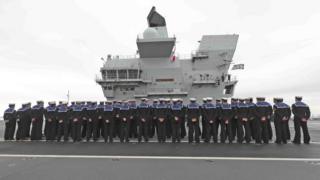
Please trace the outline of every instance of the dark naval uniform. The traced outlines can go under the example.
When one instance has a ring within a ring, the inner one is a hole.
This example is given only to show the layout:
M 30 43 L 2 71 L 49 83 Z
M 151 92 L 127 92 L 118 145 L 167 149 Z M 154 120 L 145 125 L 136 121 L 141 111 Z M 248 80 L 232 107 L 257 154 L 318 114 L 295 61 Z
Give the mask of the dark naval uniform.
M 104 135 L 103 135 L 105 142 L 109 142 L 108 141 L 111 143 L 113 142 L 113 138 L 114 124 L 115 114 L 114 107 L 111 102 L 107 102 L 107 103 L 104 107 L 103 112 L 103 116 L 102 114 L 104 128 L 103 133 L 104 131 Z
M 148 142 L 149 138 L 150 120 L 150 109 L 149 105 L 145 102 L 147 100 L 143 99 L 141 103 L 138 106 L 138 110 L 137 108 L 138 114 L 137 122 L 138 124 L 138 142 L 141 142 L 143 136 L 145 142 Z
M 26 129 L 27 127 L 26 132 L 26 137 L 29 138 L 30 136 L 31 122 L 32 122 L 31 117 L 31 103 L 27 103 L 27 105 L 26 116 L 27 122 Z
M 201 123 L 202 131 L 201 138 L 204 139 L 206 138 L 207 131 L 206 126 L 206 120 L 207 122 L 205 115 L 204 110 L 207 103 L 207 99 L 205 98 L 203 98 L 203 103 L 200 107 L 201 117 Z
M 56 135 L 57 113 L 57 108 L 55 104 L 53 103 L 49 103 L 49 106 L 45 109 L 45 113 L 44 113 L 46 121 L 45 128 L 45 133 L 46 139 L 47 141 L 51 141 L 55 140 Z
M 68 141 L 70 136 L 71 136 L 72 123 L 73 119 L 72 120 L 73 116 L 72 118 L 73 109 L 76 104 L 75 102 L 71 102 L 71 104 L 68 108 L 68 121 L 67 121 L 68 123 L 66 127 L 68 127 L 68 139 L 64 139 L 67 141 Z
M 167 109 L 167 105 L 161 100 L 159 104 L 157 105 L 156 110 L 155 116 L 157 117 L 157 125 L 158 131 L 157 129 L 158 142 L 160 143 L 164 143 L 166 140 L 166 129 L 167 113 L 168 115 Z
M 188 137 L 189 143 L 192 143 L 194 139 L 196 143 L 199 143 L 200 141 L 200 137 L 199 139 L 200 134 L 199 129 L 200 129 L 199 124 L 200 111 L 200 107 L 198 103 L 195 102 L 195 100 L 191 100 L 191 101 L 187 106 L 187 114 L 189 130 L 188 134 L 189 138 Z
M 14 138 L 14 134 L 16 127 L 16 121 L 17 113 L 16 115 L 15 105 L 13 104 L 9 104 L 9 108 L 5 110 L 3 117 L 5 124 L 5 128 L 4 139 L 7 140 L 13 140 Z
M 216 109 L 216 105 L 211 102 L 211 99 L 207 99 L 207 102 L 203 109 L 203 116 L 205 117 L 204 126 L 206 130 L 207 131 L 203 131 L 203 133 L 206 132 L 205 137 L 205 142 L 208 143 L 210 142 L 211 137 L 213 137 L 213 142 L 216 143 L 218 142 L 217 137 L 217 117 L 219 116 L 219 112 L 217 108 Z
M 120 139 L 120 132 L 121 126 L 120 128 L 121 123 L 120 114 L 120 109 L 122 105 L 121 106 L 121 102 L 114 101 L 116 102 L 113 103 L 114 113 L 115 111 L 114 126 L 114 137 L 118 136 Z
M 102 117 L 100 120 L 99 115 L 99 110 L 96 102 L 93 102 L 92 106 L 91 107 L 87 109 L 89 114 L 91 113 L 92 123 L 92 132 L 93 140 L 96 142 L 100 136 L 101 130 L 101 123 Z
M 83 110 L 83 106 L 79 103 L 77 103 L 73 108 L 71 112 L 71 135 L 73 142 L 77 142 L 81 141 L 82 134 L 81 133 L 82 122 L 83 114 L 82 116 Z
M 57 139 L 58 143 L 60 141 L 62 136 L 64 136 L 64 141 L 68 141 L 69 135 L 69 124 L 70 124 L 69 109 L 67 105 L 67 103 L 65 103 L 61 105 L 57 108 Z
M 276 134 L 276 141 L 274 141 L 278 144 L 284 143 L 285 145 L 287 142 L 288 136 L 287 132 L 288 124 L 291 114 L 291 111 L 290 106 L 289 106 L 281 101 L 281 99 L 275 99 L 276 102 L 275 103 L 273 107 L 274 115 L 274 122 Z
M 221 130 L 220 139 L 221 143 L 225 143 L 227 131 L 228 133 L 228 137 L 229 143 L 232 143 L 232 135 L 231 122 L 231 118 L 234 117 L 232 108 L 230 104 L 229 105 L 225 99 L 221 105 Z
M 130 119 L 129 136 L 131 138 L 137 138 L 138 134 L 137 125 L 138 127 L 137 115 L 138 111 L 137 113 L 137 106 L 135 101 L 131 101 L 129 102 L 130 112 Z
M 240 121 L 239 120 L 237 112 L 238 108 L 238 99 L 232 98 L 231 103 L 232 110 L 233 116 L 231 119 L 231 127 L 232 133 L 230 135 L 232 136 L 232 140 L 235 140 L 236 135 L 237 137 L 237 142 L 242 141 L 242 139 L 241 137 L 243 133 Z M 227 132 L 228 134 L 230 133 L 228 132 Z
M 130 124 L 130 115 L 131 117 L 130 111 L 130 107 L 128 103 L 126 102 L 124 102 L 120 108 L 119 115 L 120 113 L 120 121 L 121 119 L 120 126 L 120 142 L 129 142 L 129 138 Z
M 216 129 L 217 135 L 219 130 L 219 125 L 221 130 L 221 109 L 222 103 L 221 105 L 221 100 L 216 100 L 216 103 L 215 103 L 217 111 L 218 111 L 218 116 L 216 118 Z M 221 137 L 221 132 L 223 131 L 220 131 L 220 135 Z
M 269 103 L 264 101 L 264 98 L 257 98 L 258 100 L 257 104 L 256 102 L 255 112 L 256 116 L 255 125 L 256 132 L 255 139 L 256 143 L 261 143 L 261 139 L 262 139 L 264 143 L 269 143 L 269 134 L 268 125 L 270 118 L 270 117 L 272 114 L 272 107 Z
M 180 103 L 182 107 L 182 111 L 181 124 L 181 138 L 184 138 L 185 137 L 187 133 L 186 132 L 186 107 L 183 103 L 182 99 L 179 99 L 178 101 L 179 105 Z
M 150 126 L 149 133 L 149 138 L 153 138 L 155 134 L 156 131 L 158 131 L 157 125 L 158 121 L 156 114 L 158 103 L 157 99 L 156 101 L 155 99 L 150 107 L 150 117 L 151 115 L 150 123 L 149 128 Z M 157 133 L 158 135 L 158 132 Z
M 87 125 L 86 140 L 89 141 L 93 136 L 93 140 L 96 141 L 97 141 L 98 137 L 98 130 L 99 122 L 97 116 L 97 108 L 96 103 L 91 102 L 91 103 L 88 104 L 86 109 Z
M 26 137 L 27 121 L 26 123 L 27 119 L 27 105 L 25 104 L 23 104 L 21 108 L 17 110 L 17 122 L 18 126 L 16 134 L 16 140 L 24 140 Z
M 104 137 L 104 128 L 105 130 L 104 125 L 103 115 L 105 104 L 104 106 L 104 102 L 100 102 L 97 106 L 97 120 L 99 124 L 98 127 L 97 134 L 97 138 L 101 137 L 100 136 Z
M 238 137 L 238 142 L 241 143 L 243 142 L 243 134 L 245 134 L 245 141 L 248 143 L 250 143 L 251 139 L 251 132 L 249 119 L 250 115 L 250 110 L 249 105 L 244 103 L 244 100 L 241 99 L 237 106 L 237 112 L 238 120 L 240 124 L 240 128 L 238 129 L 239 133 L 237 139 Z M 243 133 L 243 129 L 244 127 L 244 131 Z M 240 137 L 239 135 L 240 133 Z
M 90 102 L 84 103 L 86 102 L 82 102 L 81 105 L 82 106 L 81 113 L 82 117 L 81 118 L 82 126 L 81 137 L 84 138 L 87 136 L 87 126 L 88 122 L 87 107 L 89 106 Z
M 308 131 L 307 122 L 309 120 L 310 116 L 310 110 L 308 105 L 303 102 L 301 102 L 302 98 L 303 97 L 296 97 L 296 104 L 295 102 L 292 106 L 292 112 L 294 116 L 294 122 L 295 136 L 293 142 L 293 143 L 298 144 L 300 144 L 301 135 L 300 128 L 302 128 L 303 134 L 304 143 L 307 144 L 309 144 L 310 140 L 310 136 Z
M 43 102 L 38 100 L 37 105 L 33 106 L 31 110 L 32 127 L 31 132 L 31 140 L 41 140 L 42 138 L 42 133 L 43 119 L 44 113 Z
M 179 102 L 175 101 L 174 101 L 171 107 L 171 116 L 170 118 L 172 130 L 172 141 L 173 143 L 178 142 L 180 142 L 181 138 L 181 127 L 182 119 L 184 118 L 183 107 Z
M 249 127 L 250 125 L 251 138 L 254 139 L 255 139 L 256 130 L 255 127 L 255 117 L 256 119 L 255 112 L 255 104 L 253 103 L 253 99 L 251 98 L 247 98 L 246 100 L 246 104 L 247 104 L 249 109 L 248 113 Z
M 172 129 L 170 120 L 171 116 L 169 113 L 167 113 L 167 118 L 166 116 L 167 121 L 165 122 L 166 124 L 166 138 L 170 139 L 172 135 Z M 167 112 L 169 112 L 170 112 L 171 106 L 172 105 L 170 101 L 170 99 L 166 99 L 166 102 L 165 103 L 167 107 Z

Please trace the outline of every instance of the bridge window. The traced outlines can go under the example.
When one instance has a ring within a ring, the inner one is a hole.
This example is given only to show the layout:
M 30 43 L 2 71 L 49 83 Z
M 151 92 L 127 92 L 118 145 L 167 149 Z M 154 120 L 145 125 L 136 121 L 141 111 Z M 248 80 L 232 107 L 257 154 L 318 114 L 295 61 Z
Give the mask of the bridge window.
M 138 79 L 138 70 L 133 69 L 129 69 L 131 70 L 128 70 L 129 78 L 130 79 Z
M 128 78 L 127 75 L 127 70 L 118 70 L 118 73 L 119 79 L 127 79 Z
M 117 75 L 116 74 L 116 70 L 107 70 L 107 78 L 110 79 L 116 79 Z

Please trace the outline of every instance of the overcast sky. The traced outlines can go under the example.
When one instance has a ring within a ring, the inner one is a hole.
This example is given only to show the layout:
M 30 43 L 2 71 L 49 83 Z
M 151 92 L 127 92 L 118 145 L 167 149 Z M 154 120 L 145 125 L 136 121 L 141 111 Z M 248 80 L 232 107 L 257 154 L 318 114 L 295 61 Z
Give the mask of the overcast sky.
M 239 97 L 256 96 L 276 97 L 284 97 L 287 102 L 291 104 L 295 95 L 304 96 L 305 102 L 309 104 L 314 114 L 320 114 L 320 66 L 320 0 L 314 0 L 208 0 L 117 0 L 0 0 L 0 108 L 4 110 L 9 102 L 19 103 L 40 100 L 66 100 L 68 90 L 70 90 L 71 100 L 79 99 L 84 100 L 104 100 L 101 88 L 95 83 L 94 79 L 102 64 L 100 57 L 108 54 L 133 55 L 137 50 L 135 42 L 138 33 L 142 33 L 147 26 L 146 17 L 153 5 L 166 18 L 169 34 L 176 36 L 178 41 L 176 53 L 186 54 L 196 49 L 201 36 L 205 34 L 231 34 L 235 33 L 240 35 L 238 44 L 233 62 L 245 64 L 245 70 L 231 72 L 238 76 L 239 83 L 236 88 L 235 96 Z

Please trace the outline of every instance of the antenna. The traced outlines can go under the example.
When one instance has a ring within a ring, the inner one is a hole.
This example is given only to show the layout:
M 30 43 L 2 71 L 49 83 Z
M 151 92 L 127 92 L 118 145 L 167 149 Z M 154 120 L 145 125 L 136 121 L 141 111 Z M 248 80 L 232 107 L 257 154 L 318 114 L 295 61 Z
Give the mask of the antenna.
M 70 97 L 70 93 L 68 89 L 67 98 L 69 104 Z

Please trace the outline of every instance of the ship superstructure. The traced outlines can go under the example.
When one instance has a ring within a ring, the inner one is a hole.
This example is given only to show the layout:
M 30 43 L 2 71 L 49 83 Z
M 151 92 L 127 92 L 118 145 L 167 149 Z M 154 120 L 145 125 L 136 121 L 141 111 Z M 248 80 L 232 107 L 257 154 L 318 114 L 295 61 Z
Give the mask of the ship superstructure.
M 145 97 L 148 98 L 179 98 L 186 99 L 192 97 L 198 98 L 211 97 L 215 99 L 223 97 L 232 97 L 237 81 L 235 77 L 228 73 L 236 47 L 239 36 L 235 34 L 229 35 L 206 35 L 202 36 L 198 49 L 187 58 L 183 58 L 175 55 L 176 38 L 168 36 L 167 28 L 165 18 L 158 13 L 154 6 L 147 17 L 148 23 L 148 27 L 143 33 L 142 37 L 138 36 L 136 43 L 138 48 L 137 55 L 133 57 L 122 58 L 118 56 L 113 57 L 109 55 L 100 71 L 102 77 L 95 80 L 102 88 L 105 97 L 109 99 L 132 99 Z

